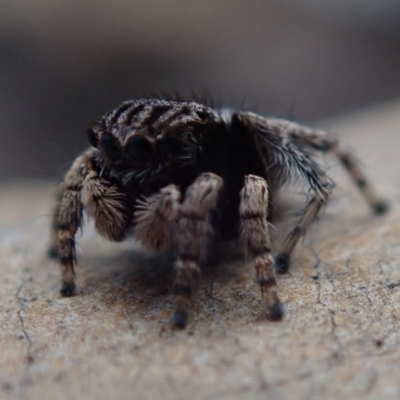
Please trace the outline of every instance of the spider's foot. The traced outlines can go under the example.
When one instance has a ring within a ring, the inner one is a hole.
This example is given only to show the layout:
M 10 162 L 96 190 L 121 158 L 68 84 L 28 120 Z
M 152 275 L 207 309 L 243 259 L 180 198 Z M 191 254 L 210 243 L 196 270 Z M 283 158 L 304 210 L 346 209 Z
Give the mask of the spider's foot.
M 52 259 L 58 259 L 59 255 L 59 252 L 57 247 L 52 245 L 48 247 L 47 253 L 48 257 Z
M 288 272 L 290 264 L 290 254 L 283 252 L 281 252 L 276 256 L 275 261 L 275 269 L 279 274 L 283 274 Z
M 174 329 L 183 329 L 187 326 L 190 307 L 190 299 L 192 291 L 192 288 L 190 284 L 186 282 L 181 283 L 175 283 L 174 289 L 176 297 L 175 298 L 175 308 L 172 321 Z
M 272 286 L 267 289 L 265 293 L 266 302 L 267 308 L 267 318 L 272 321 L 278 321 L 282 319 L 284 315 L 284 309 L 282 304 L 279 298 L 276 286 Z
M 382 215 L 389 211 L 390 208 L 389 203 L 383 200 L 380 201 L 372 205 L 373 210 L 376 215 Z
M 282 304 L 278 299 L 270 308 L 267 316 L 268 318 L 269 319 L 273 321 L 279 321 L 283 319 L 284 313 L 284 309 Z
M 76 293 L 76 286 L 74 282 L 72 283 L 63 282 L 61 287 L 60 292 L 64 297 L 71 297 L 75 295 Z
M 183 310 L 175 310 L 173 317 L 173 324 L 174 328 L 179 329 L 183 329 L 187 326 L 188 320 L 188 312 Z

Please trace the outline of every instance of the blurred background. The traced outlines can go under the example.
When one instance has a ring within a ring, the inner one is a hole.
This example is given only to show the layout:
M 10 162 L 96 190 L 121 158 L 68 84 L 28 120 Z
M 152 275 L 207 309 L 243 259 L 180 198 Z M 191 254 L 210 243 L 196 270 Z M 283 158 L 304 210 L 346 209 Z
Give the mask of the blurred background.
M 310 123 L 400 96 L 400 0 L 264 0 L 242 1 L 214 0 L 191 1 L 175 0 L 117 0 L 113 1 L 91 0 L 0 0 L 0 181 L 21 177 L 61 177 L 73 158 L 87 146 L 86 127 L 103 113 L 128 98 L 155 96 L 177 92 L 189 99 L 194 94 L 211 96 L 215 104 L 250 109 L 263 114 L 295 119 Z

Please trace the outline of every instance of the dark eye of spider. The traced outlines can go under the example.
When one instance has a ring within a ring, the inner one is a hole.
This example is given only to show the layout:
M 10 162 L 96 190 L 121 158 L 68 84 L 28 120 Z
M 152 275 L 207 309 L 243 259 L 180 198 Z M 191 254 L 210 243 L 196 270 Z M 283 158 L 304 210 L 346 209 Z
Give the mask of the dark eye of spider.
M 110 133 L 109 132 L 105 132 L 101 137 L 100 141 L 100 145 L 103 150 L 108 157 L 112 160 L 117 160 L 120 156 L 120 146 L 118 140 Z
M 145 137 L 141 136 L 132 136 L 129 140 L 125 146 L 126 149 L 133 161 L 140 163 L 144 163 L 148 161 L 152 158 L 153 154 L 153 146 Z
M 95 132 L 92 128 L 88 128 L 87 131 L 87 137 L 90 144 L 92 146 L 96 148 L 97 148 L 99 140 L 97 135 Z

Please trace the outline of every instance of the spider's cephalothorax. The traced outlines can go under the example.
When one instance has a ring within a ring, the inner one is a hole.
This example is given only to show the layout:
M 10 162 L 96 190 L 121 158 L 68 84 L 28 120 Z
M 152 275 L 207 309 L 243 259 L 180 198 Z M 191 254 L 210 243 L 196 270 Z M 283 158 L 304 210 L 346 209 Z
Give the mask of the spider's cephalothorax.
M 135 238 L 155 249 L 162 251 L 172 249 L 175 254 L 175 307 L 173 321 L 175 327 L 182 328 L 187 324 L 190 297 L 194 278 L 199 271 L 200 262 L 207 260 L 207 252 L 213 240 L 240 239 L 244 244 L 249 258 L 253 262 L 266 306 L 266 315 L 272 319 L 282 319 L 283 309 L 278 296 L 274 269 L 281 274 L 288 271 L 292 250 L 328 199 L 334 184 L 311 156 L 314 151 L 330 152 L 336 155 L 354 180 L 372 209 L 377 213 L 385 212 L 388 205 L 377 197 L 359 168 L 352 153 L 340 142 L 323 131 L 311 129 L 286 120 L 265 118 L 250 112 L 212 109 L 200 103 L 142 99 L 124 102 L 88 130 L 88 138 L 92 147 L 77 158 L 68 172 L 62 185 L 53 221 L 51 254 L 59 256 L 62 269 L 62 294 L 69 297 L 75 293 L 74 265 L 75 257 L 75 234 L 81 226 L 83 210 L 93 217 L 96 229 L 104 237 L 113 241 L 121 241 L 132 226 Z M 301 178 L 308 187 L 309 199 L 274 262 L 267 222 L 272 212 L 273 196 L 283 183 L 293 177 Z

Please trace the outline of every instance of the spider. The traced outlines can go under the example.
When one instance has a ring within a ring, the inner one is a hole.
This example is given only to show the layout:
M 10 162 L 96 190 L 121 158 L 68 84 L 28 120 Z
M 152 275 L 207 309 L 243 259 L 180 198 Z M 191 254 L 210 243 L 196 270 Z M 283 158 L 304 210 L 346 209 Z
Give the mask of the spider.
M 220 240 L 240 239 L 255 269 L 257 282 L 260 286 L 266 317 L 273 320 L 280 320 L 285 312 L 278 295 L 275 273 L 287 273 L 293 250 L 328 199 L 334 187 L 334 183 L 312 157 L 316 151 L 333 153 L 352 177 L 375 214 L 382 214 L 388 210 L 387 204 L 376 195 L 359 167 L 353 154 L 340 141 L 321 130 L 315 130 L 287 120 L 263 117 L 251 112 L 226 109 L 217 110 L 197 102 L 173 101 L 158 99 L 127 100 L 103 117 L 87 131 L 90 147 L 75 160 L 66 175 L 61 187 L 52 224 L 52 239 L 50 254 L 59 259 L 62 272 L 62 286 L 60 291 L 63 296 L 73 296 L 76 291 L 74 267 L 75 261 L 75 234 L 82 224 L 83 210 L 94 219 L 95 228 L 100 235 L 111 241 L 122 241 L 129 232 L 143 244 L 159 251 L 172 250 L 175 258 L 174 267 L 175 279 L 174 284 L 175 302 L 172 320 L 174 328 L 184 328 L 188 321 L 191 293 L 201 262 L 205 262 L 210 246 Z M 268 226 L 274 207 L 274 197 L 283 184 L 294 177 L 301 179 L 307 187 L 308 199 L 275 259 L 272 255 Z

